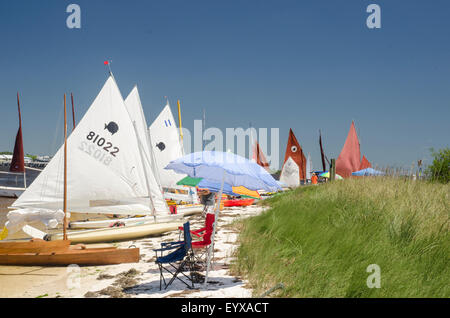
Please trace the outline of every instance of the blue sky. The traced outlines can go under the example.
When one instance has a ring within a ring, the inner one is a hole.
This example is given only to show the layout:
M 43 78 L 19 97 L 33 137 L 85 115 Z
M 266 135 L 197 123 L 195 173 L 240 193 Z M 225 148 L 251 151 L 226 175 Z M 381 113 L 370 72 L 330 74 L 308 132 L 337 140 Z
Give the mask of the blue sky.
M 12 151 L 17 127 L 16 91 L 20 91 L 25 152 L 37 154 L 53 154 L 61 143 L 62 103 L 63 94 L 74 92 L 77 121 L 81 118 L 106 80 L 108 73 L 102 61 L 111 59 L 114 73 L 124 98 L 136 83 L 139 88 L 147 120 L 150 124 L 164 105 L 167 95 L 175 112 L 176 98 L 182 101 L 183 125 L 192 130 L 194 119 L 201 119 L 205 107 L 207 127 L 249 127 L 280 128 L 280 163 L 283 158 L 289 129 L 292 128 L 305 152 L 311 152 L 315 168 L 319 166 L 318 129 L 322 130 L 325 150 L 329 158 L 337 157 L 344 143 L 351 121 L 355 121 L 360 138 L 362 152 L 371 162 L 381 165 L 409 166 L 418 159 L 429 159 L 429 147 L 441 148 L 449 145 L 450 125 L 450 20 L 448 16 L 450 2 L 444 0 L 426 1 L 337 0 L 279 1 L 232 0 L 224 1 L 113 1 L 49 0 L 45 1 L 0 1 L 0 151 Z M 381 6 L 382 29 L 368 29 L 366 25 L 366 7 L 373 2 Z M 66 8 L 71 2 L 81 6 L 81 29 L 68 29 L 66 25 Z

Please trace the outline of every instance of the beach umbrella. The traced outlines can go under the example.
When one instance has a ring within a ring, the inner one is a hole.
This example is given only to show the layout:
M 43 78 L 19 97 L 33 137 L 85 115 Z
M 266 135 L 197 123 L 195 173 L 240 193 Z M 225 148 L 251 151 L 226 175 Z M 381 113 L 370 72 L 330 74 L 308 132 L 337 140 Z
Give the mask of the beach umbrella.
M 370 168 L 363 169 L 352 173 L 353 176 L 378 176 L 383 175 L 385 174 L 381 171 L 379 171 L 369 167 Z
M 198 187 L 204 189 L 208 189 L 212 192 L 219 192 L 221 187 L 221 184 L 216 182 L 212 182 L 206 179 L 200 178 L 193 178 L 189 176 L 188 176 L 177 182 L 177 185 L 183 185 L 193 187 Z M 228 184 L 225 183 L 223 189 L 223 193 L 234 196 L 238 196 L 240 195 L 234 192 L 233 193 L 233 188 Z
M 205 189 L 209 189 L 212 192 L 219 192 L 221 184 L 209 181 L 207 179 L 199 178 L 194 178 L 187 176 L 181 180 L 177 182 L 177 185 L 183 185 L 193 187 L 197 187 Z M 257 191 L 250 190 L 246 188 L 241 186 L 237 187 L 233 187 L 226 183 L 224 183 L 223 193 L 234 196 L 239 196 L 249 198 L 257 199 L 261 199 L 261 197 Z
M 211 243 L 208 253 L 207 268 L 205 278 L 205 286 L 206 286 L 209 272 L 212 252 L 221 200 L 224 184 L 228 184 L 231 186 L 243 186 L 248 189 L 253 190 L 265 190 L 271 192 L 281 190 L 275 179 L 262 167 L 256 163 L 245 158 L 229 152 L 206 151 L 189 154 L 170 162 L 165 168 L 173 170 L 178 173 L 187 175 L 194 178 L 202 178 L 211 182 L 220 183 L 221 187 L 219 193 L 219 201 L 216 207 L 214 224 Z
M 223 182 L 236 187 L 243 186 L 250 190 L 255 190 L 278 191 L 280 188 L 275 179 L 263 168 L 256 163 L 242 157 L 229 152 L 207 151 L 190 153 L 171 162 L 164 168 L 173 170 L 178 173 L 187 175 L 194 178 L 202 178 L 214 182 L 220 183 Z
M 330 174 L 327 170 L 326 172 L 324 172 L 320 174 L 319 175 L 319 176 L 327 178 L 330 178 Z M 336 173 L 335 177 L 338 181 L 339 180 L 343 179 L 342 176 L 341 176 L 337 174 Z

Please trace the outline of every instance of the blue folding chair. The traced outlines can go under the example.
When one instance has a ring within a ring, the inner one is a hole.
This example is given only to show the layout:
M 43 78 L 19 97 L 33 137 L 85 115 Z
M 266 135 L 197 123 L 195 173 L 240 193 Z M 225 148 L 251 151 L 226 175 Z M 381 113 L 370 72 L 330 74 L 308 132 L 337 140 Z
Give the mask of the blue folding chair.
M 195 261 L 192 246 L 192 241 L 190 233 L 190 226 L 189 221 L 183 224 L 184 236 L 184 241 L 161 243 L 161 248 L 153 250 L 156 252 L 156 264 L 158 264 L 160 272 L 160 291 L 162 288 L 162 282 L 164 282 L 165 289 L 172 284 L 175 279 L 177 279 L 184 283 L 189 288 L 194 288 L 194 283 L 193 274 Z M 168 284 L 167 284 L 163 274 L 164 270 L 172 275 L 172 277 Z M 178 276 L 180 273 L 189 281 L 191 282 L 192 287 L 188 283 Z M 175 251 L 163 256 L 163 252 L 173 250 Z M 189 277 L 184 272 L 187 267 L 189 270 Z M 161 252 L 160 256 L 158 256 L 158 252 Z

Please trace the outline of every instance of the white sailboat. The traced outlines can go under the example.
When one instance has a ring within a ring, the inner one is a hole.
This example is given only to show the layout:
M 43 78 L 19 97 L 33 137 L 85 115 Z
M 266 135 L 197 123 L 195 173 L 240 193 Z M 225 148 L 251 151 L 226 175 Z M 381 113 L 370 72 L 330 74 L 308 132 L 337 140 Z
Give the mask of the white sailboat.
M 139 145 L 143 155 L 143 159 L 149 185 L 152 192 L 152 201 L 156 211 L 156 219 L 152 216 L 138 217 L 130 217 L 113 219 L 70 222 L 69 227 L 73 229 L 82 229 L 103 228 L 118 225 L 136 225 L 150 222 L 154 220 L 160 223 L 170 222 L 191 214 L 201 212 L 201 208 L 194 206 L 179 208 L 177 214 L 169 214 L 169 210 L 163 195 L 163 190 L 156 177 L 158 172 L 154 173 L 156 165 L 151 142 L 150 130 L 148 129 L 144 113 L 137 86 L 135 86 L 125 100 L 125 104 L 136 129 L 136 134 L 138 137 Z
M 177 190 L 188 193 L 174 193 L 174 191 L 164 191 L 164 197 L 171 200 L 188 202 L 192 203 L 196 203 L 196 193 L 188 188 L 182 186 L 178 186 L 177 182 L 184 178 L 186 175 L 178 174 L 171 170 L 164 169 L 170 162 L 183 156 L 184 153 L 178 128 L 172 113 L 169 102 L 167 100 L 167 104 L 149 128 L 151 139 L 151 150 L 153 151 L 156 163 L 154 172 L 158 175 L 162 188 L 167 189 Z
M 299 167 L 296 163 L 292 158 L 293 157 L 288 157 L 288 158 L 284 164 L 282 170 L 280 177 L 280 182 L 284 183 L 285 184 L 289 187 L 297 187 L 300 185 L 299 172 Z
M 311 160 L 310 153 L 308 153 L 306 167 L 306 178 L 307 180 L 311 180 L 311 178 L 313 170 L 312 162 Z
M 156 161 L 156 171 L 159 175 L 162 187 L 167 188 L 173 188 L 177 186 L 177 182 L 186 176 L 174 172 L 171 170 L 164 169 L 170 162 L 183 156 L 183 151 L 181 146 L 179 132 L 174 118 L 168 100 L 167 104 L 149 128 L 152 141 L 152 149 L 154 153 Z
M 145 136 L 141 134 L 144 123 L 140 123 L 138 113 L 126 106 L 114 79 L 111 75 L 82 119 L 67 140 L 68 155 L 69 159 L 67 163 L 69 173 L 67 177 L 67 190 L 69 194 L 67 205 L 69 212 L 127 215 L 146 215 L 154 217 L 168 212 L 157 184 L 154 180 L 149 163 L 145 159 Z M 30 186 L 14 203 L 12 207 L 18 209 L 26 208 L 55 210 L 62 209 L 63 201 L 63 170 L 64 150 L 62 146 L 46 167 Z M 122 238 L 117 228 L 102 229 L 102 232 L 88 231 L 84 233 L 68 233 L 69 240 L 76 236 L 76 242 L 89 241 L 94 235 L 98 241 Z M 177 228 L 182 222 L 173 222 L 169 225 L 160 223 L 152 225 L 148 230 L 148 234 L 155 234 L 158 230 L 165 231 Z M 127 238 L 132 238 L 134 233 L 139 236 L 144 235 L 138 225 L 128 228 Z

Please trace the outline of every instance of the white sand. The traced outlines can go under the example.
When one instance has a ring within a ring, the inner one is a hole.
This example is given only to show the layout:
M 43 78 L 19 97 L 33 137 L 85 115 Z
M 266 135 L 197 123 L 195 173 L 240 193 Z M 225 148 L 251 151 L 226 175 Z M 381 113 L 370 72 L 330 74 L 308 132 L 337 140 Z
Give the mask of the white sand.
M 103 295 L 95 293 L 109 287 L 117 288 L 118 294 L 113 294 L 113 297 L 137 297 L 141 298 L 150 297 L 186 297 L 241 298 L 252 297 L 252 291 L 249 287 L 247 282 L 231 275 L 228 269 L 234 251 L 237 246 L 238 233 L 229 227 L 224 226 L 238 219 L 258 214 L 264 210 L 260 206 L 250 206 L 243 208 L 227 208 L 221 212 L 216 237 L 214 263 L 208 279 L 208 287 L 201 283 L 195 284 L 195 289 L 188 289 L 184 284 L 176 279 L 168 289 L 159 291 L 159 270 L 155 262 L 155 253 L 152 249 L 159 248 L 161 242 L 175 241 L 179 239 L 179 232 L 175 231 L 159 237 L 151 237 L 129 242 L 122 242 L 117 245 L 125 248 L 133 244 L 140 248 L 141 258 L 139 263 L 124 264 L 103 266 L 69 267 L 34 267 L 0 266 L 0 297 L 85 297 L 86 292 L 91 292 L 93 297 L 111 297 L 111 294 Z M 139 273 L 132 278 L 136 280 L 129 289 L 123 290 L 114 284 L 121 276 L 113 277 L 128 270 L 135 269 Z M 204 219 L 200 216 L 192 216 L 188 218 L 191 222 L 191 229 L 197 229 L 204 226 Z M 98 279 L 99 275 L 111 275 L 113 278 Z M 204 271 L 199 273 L 204 275 Z

